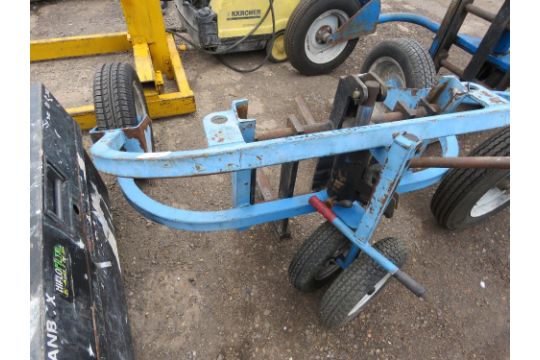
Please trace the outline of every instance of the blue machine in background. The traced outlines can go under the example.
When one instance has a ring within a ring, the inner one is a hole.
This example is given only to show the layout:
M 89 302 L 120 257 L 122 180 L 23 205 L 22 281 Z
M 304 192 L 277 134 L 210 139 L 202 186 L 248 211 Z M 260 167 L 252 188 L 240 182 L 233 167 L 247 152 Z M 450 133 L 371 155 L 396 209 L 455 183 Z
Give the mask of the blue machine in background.
M 496 14 L 490 12 L 476 6 L 473 0 L 453 0 L 450 5 L 444 18 L 440 24 L 424 16 L 410 13 L 391 13 L 381 14 L 381 0 L 371 0 L 363 5 L 361 9 L 354 15 L 334 33 L 328 35 L 322 40 L 331 44 L 336 44 L 358 38 L 374 31 L 377 25 L 392 22 L 404 22 L 421 26 L 435 34 L 432 44 L 429 50 L 437 71 L 442 67 L 459 76 L 461 80 L 478 82 L 492 89 L 504 90 L 509 87 L 510 79 L 510 0 L 506 0 Z M 491 24 L 482 38 L 460 33 L 461 28 L 468 14 L 472 14 L 485 20 Z M 472 56 L 467 65 L 463 68 L 451 63 L 448 58 L 453 45 L 462 49 Z

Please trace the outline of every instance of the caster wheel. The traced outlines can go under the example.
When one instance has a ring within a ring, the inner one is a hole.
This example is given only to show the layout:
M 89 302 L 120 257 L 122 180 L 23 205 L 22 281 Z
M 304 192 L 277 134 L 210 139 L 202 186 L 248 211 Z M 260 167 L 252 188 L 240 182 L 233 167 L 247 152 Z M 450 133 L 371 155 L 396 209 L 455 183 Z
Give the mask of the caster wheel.
M 425 88 L 433 86 L 436 80 L 436 70 L 432 59 L 429 53 L 416 41 L 412 39 L 403 38 L 384 41 L 375 46 L 368 55 L 361 69 L 362 73 L 372 72 L 378 75 L 387 85 L 402 88 Z
M 322 0 L 302 0 L 296 8 L 289 19 L 285 33 L 285 49 L 289 60 L 293 67 L 304 75 L 315 75 L 328 73 L 343 63 L 353 51 L 358 39 L 351 40 L 333 45 L 324 43 L 320 34 L 334 32 L 361 8 L 357 1 L 337 0 L 332 1 Z
M 510 202 L 510 170 L 490 169 L 452 169 L 444 176 L 432 199 L 431 210 L 440 225 L 451 230 L 463 228 L 481 221 L 493 215 L 507 207 Z M 510 156 L 510 130 L 508 126 L 489 138 L 475 149 L 470 156 Z
M 321 225 L 314 231 L 310 237 L 306 239 L 297 252 L 292 260 L 288 270 L 290 283 L 297 289 L 303 292 L 308 292 L 321 287 L 335 278 L 342 270 L 340 266 L 336 264 L 336 259 L 340 256 L 345 256 L 350 246 L 348 239 L 334 226 L 331 223 L 327 222 Z
M 392 276 L 365 254 L 361 253 L 359 257 L 335 279 L 322 298 L 319 309 L 320 318 L 324 325 L 331 328 L 342 326 L 356 317 L 387 284 Z M 401 267 L 405 264 L 407 257 L 407 250 L 404 244 L 399 240 L 395 238 L 386 238 L 374 244 L 374 247 L 398 266 Z

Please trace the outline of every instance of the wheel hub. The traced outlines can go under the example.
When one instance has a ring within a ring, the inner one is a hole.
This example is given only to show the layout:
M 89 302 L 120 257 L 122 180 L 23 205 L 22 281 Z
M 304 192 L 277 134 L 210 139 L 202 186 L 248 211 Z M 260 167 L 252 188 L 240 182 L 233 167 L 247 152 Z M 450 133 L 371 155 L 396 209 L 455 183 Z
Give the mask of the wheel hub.
M 332 33 L 335 33 L 341 25 L 348 21 L 349 17 L 343 10 L 333 9 L 323 13 L 313 21 L 306 34 L 304 45 L 305 53 L 309 60 L 318 64 L 325 64 L 330 62 L 337 58 L 345 49 L 347 45 L 347 42 L 342 42 L 335 44 L 328 43 L 328 39 Z
M 329 258 L 321 268 L 317 275 L 314 277 L 318 281 L 323 281 L 328 278 L 341 269 L 337 262 L 337 258 L 346 258 L 350 245 L 347 241 L 343 246 L 339 247 L 334 253 L 331 258 Z
M 375 284 L 371 290 L 364 295 L 350 311 L 347 316 L 354 316 L 361 311 L 364 306 L 382 289 L 385 284 L 390 278 L 393 274 L 388 273 L 383 277 Z
M 387 56 L 383 56 L 375 61 L 369 68 L 369 72 L 372 72 L 379 76 L 384 83 L 390 86 L 401 88 L 406 88 L 406 77 L 404 72 L 400 64 L 396 60 L 392 58 Z
M 323 44 L 327 43 L 328 39 L 332 33 L 332 29 L 330 26 L 326 25 L 324 26 L 323 26 L 317 31 L 316 38 L 317 43 L 322 44 Z

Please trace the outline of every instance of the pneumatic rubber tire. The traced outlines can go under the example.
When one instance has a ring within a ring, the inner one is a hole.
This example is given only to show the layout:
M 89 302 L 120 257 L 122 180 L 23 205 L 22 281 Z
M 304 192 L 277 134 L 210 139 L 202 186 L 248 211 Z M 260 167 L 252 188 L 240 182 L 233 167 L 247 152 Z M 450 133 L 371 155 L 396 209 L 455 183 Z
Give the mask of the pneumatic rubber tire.
M 436 80 L 436 72 L 434 64 L 429 52 L 422 47 L 416 40 L 407 38 L 399 38 L 382 41 L 373 48 L 366 58 L 360 73 L 375 72 L 385 83 L 396 86 L 407 88 L 425 88 L 433 86 Z M 391 78 L 397 83 L 389 83 Z
M 335 279 L 331 286 L 328 288 L 320 302 L 319 313 L 322 323 L 329 328 L 333 328 L 341 326 L 354 319 L 381 291 L 388 283 L 391 275 L 368 256 L 361 252 L 359 257 Z M 406 246 L 399 240 L 395 238 L 386 238 L 379 241 L 372 246 L 389 259 L 400 268 L 404 265 L 407 259 L 408 253 Z
M 309 292 L 321 287 L 333 279 L 343 270 L 336 264 L 331 263 L 341 250 L 346 251 L 349 244 L 348 240 L 335 226 L 328 222 L 325 222 L 318 227 L 304 242 L 298 250 L 290 264 L 288 271 L 290 283 L 297 289 L 303 292 Z
M 102 65 L 95 74 L 93 86 L 93 94 L 96 118 L 96 125 L 99 130 L 105 130 L 136 126 L 148 113 L 146 102 L 142 86 L 135 71 L 131 65 L 124 63 L 108 63 Z
M 344 12 L 350 18 L 361 8 L 360 4 L 355 0 L 335 0 L 331 1 L 323 0 L 302 0 L 295 9 L 289 19 L 287 25 L 285 32 L 285 49 L 289 60 L 292 66 L 302 74 L 307 75 L 315 75 L 324 74 L 332 71 L 345 61 L 355 48 L 358 39 L 349 40 L 343 50 L 332 60 L 325 63 L 317 63 L 309 59 L 305 47 L 306 36 L 310 27 L 318 17 L 327 11 L 336 10 Z
M 510 202 L 510 191 L 509 187 L 510 175 L 510 170 L 490 169 L 452 169 L 444 176 L 432 199 L 431 210 L 440 225 L 451 230 L 460 229 L 481 221 L 493 215 L 507 207 Z M 471 152 L 470 156 L 510 156 L 510 128 L 506 127 L 490 137 Z M 491 191 L 493 193 L 492 202 L 482 203 L 482 199 L 490 199 L 487 194 Z M 481 204 L 485 204 L 483 209 Z

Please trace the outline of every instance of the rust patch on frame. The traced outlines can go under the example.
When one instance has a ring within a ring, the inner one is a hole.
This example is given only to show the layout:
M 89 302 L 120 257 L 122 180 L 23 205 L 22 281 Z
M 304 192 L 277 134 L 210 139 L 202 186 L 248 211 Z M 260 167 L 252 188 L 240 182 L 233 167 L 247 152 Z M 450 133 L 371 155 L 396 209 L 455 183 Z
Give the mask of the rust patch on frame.
M 123 128 L 122 130 L 128 139 L 137 139 L 139 142 L 144 152 L 149 152 L 147 143 L 145 135 L 145 131 L 147 127 L 151 126 L 151 120 L 149 116 L 146 116 L 143 120 L 137 127 Z M 153 144 L 152 145 L 152 151 L 154 151 Z

